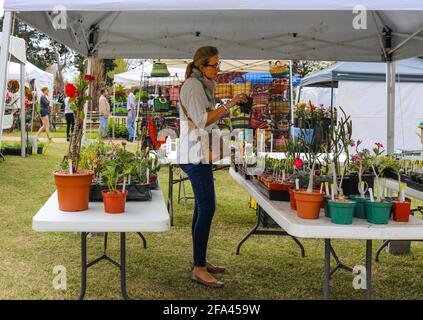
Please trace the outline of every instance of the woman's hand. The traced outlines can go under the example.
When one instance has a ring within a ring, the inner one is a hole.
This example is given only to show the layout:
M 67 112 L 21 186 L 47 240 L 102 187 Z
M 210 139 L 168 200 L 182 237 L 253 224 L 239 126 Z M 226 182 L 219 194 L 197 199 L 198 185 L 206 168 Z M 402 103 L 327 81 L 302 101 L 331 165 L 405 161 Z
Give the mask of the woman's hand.
M 239 94 L 235 96 L 234 97 L 227 105 L 228 108 L 231 108 L 239 104 L 240 103 L 244 103 L 248 101 L 246 94 Z

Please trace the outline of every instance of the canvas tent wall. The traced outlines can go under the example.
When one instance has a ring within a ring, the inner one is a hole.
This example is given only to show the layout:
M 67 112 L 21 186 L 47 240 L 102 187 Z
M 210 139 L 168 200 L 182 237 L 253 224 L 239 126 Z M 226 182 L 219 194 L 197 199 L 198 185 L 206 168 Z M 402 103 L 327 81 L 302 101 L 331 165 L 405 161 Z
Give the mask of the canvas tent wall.
M 0 33 L 1 44 L 0 51 L 0 61 L 3 61 L 0 74 L 1 74 L 3 90 L 0 93 L 1 97 L 0 102 L 0 147 L 1 145 L 3 132 L 3 128 L 5 116 L 5 93 L 7 74 L 9 63 L 9 61 L 15 63 L 19 66 L 19 75 L 16 80 L 20 80 L 19 101 L 21 112 L 21 127 L 23 128 L 21 131 L 21 154 L 24 158 L 26 154 L 25 133 L 25 110 L 24 105 L 25 89 L 25 65 L 27 61 L 26 58 L 26 47 L 24 39 L 10 36 L 10 30 L 6 30 L 5 37 L 7 41 L 3 41 L 3 33 Z
M 4 30 L 10 31 L 12 13 L 16 13 L 17 17 L 87 57 L 112 58 L 137 58 L 189 59 L 198 47 L 211 44 L 220 48 L 221 56 L 227 59 L 286 59 L 350 61 L 386 61 L 389 68 L 387 83 L 389 90 L 387 111 L 389 125 L 388 150 L 393 147 L 394 86 L 391 76 L 394 72 L 392 61 L 422 55 L 422 38 L 423 3 L 419 0 L 362 0 L 360 8 L 367 11 L 355 12 L 357 1 L 343 0 L 315 0 L 279 1 L 273 0 L 253 1 L 221 0 L 206 2 L 191 0 L 154 2 L 146 0 L 135 1 L 131 0 L 123 1 L 107 0 L 99 2 L 94 0 L 62 0 L 60 8 L 55 0 L 36 1 L 22 0 L 5 0 L 4 7 L 5 11 Z M 361 14 L 361 24 L 357 24 L 357 14 Z M 0 59 L 0 76 L 4 67 Z
M 384 82 L 386 75 L 386 65 L 382 63 L 369 63 L 339 62 L 332 66 L 304 78 L 301 83 L 302 87 L 300 97 L 301 102 L 311 99 L 313 103 L 328 105 L 328 98 L 330 99 L 331 84 L 335 87 L 335 107 L 340 106 L 350 115 L 353 122 L 353 138 L 363 140 L 363 147 L 373 148 L 375 142 L 380 142 L 386 146 L 387 127 L 386 110 L 386 86 Z M 423 119 L 423 108 L 421 102 L 421 92 L 423 92 L 423 60 L 417 59 L 409 59 L 396 62 L 395 140 L 394 145 L 395 150 L 422 150 L 417 126 Z

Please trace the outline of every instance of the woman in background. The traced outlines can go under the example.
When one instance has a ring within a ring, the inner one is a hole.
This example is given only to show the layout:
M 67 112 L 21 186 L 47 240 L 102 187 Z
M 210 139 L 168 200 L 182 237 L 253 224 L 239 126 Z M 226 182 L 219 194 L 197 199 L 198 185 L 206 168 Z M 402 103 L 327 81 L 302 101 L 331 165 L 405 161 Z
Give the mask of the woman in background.
M 49 133 L 50 127 L 49 119 L 50 111 L 50 102 L 48 97 L 49 93 L 49 89 L 46 87 L 41 88 L 42 94 L 40 101 L 40 113 L 41 117 L 42 125 L 38 132 L 37 133 L 36 137 L 38 138 L 41 133 L 41 132 L 45 131 L 48 138 L 51 143 L 52 140 Z

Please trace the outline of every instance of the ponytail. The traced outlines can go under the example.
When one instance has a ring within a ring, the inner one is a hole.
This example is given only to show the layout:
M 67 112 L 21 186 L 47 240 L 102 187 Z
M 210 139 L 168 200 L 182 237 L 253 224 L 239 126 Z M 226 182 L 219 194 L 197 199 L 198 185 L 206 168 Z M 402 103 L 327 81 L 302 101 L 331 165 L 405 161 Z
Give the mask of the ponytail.
M 185 79 L 189 79 L 187 78 L 191 77 L 192 72 L 195 67 L 195 64 L 193 60 L 192 62 L 190 62 L 187 66 L 186 70 Z

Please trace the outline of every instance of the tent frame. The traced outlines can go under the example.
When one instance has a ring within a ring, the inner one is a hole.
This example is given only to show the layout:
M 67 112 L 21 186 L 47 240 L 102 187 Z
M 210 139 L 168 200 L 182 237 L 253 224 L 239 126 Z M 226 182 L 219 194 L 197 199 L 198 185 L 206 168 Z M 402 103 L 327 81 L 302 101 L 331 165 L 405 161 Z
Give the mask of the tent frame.
M 393 139 L 394 135 L 394 128 L 391 121 L 395 114 L 395 77 L 394 73 L 395 69 L 394 63 L 392 59 L 393 54 L 399 49 L 414 39 L 423 31 L 423 27 L 421 27 L 411 34 L 401 36 L 406 36 L 406 39 L 393 48 L 391 42 L 393 31 L 383 20 L 377 11 L 372 11 L 372 16 L 377 30 L 380 30 L 377 21 L 384 26 L 376 35 L 379 39 L 382 58 L 387 64 L 387 92 L 388 134 L 387 153 L 391 155 L 394 151 Z M 103 38 L 112 33 L 110 30 L 120 13 L 116 12 L 107 26 L 104 33 L 99 37 L 99 26 L 115 12 L 107 12 L 91 26 L 88 38 L 83 31 L 83 37 L 87 46 L 87 52 L 82 53 L 90 59 L 95 53 Z M 275 42 L 279 43 L 281 37 L 299 37 L 300 41 L 315 41 L 323 44 L 322 48 L 334 46 L 340 46 L 363 50 L 367 51 L 369 49 L 355 46 L 349 43 L 363 39 L 361 38 L 345 40 L 341 43 L 328 40 L 319 39 L 319 38 L 288 33 L 272 37 Z M 0 83 L 2 83 L 3 89 L 0 93 L 0 107 L 4 104 L 5 97 L 4 96 L 5 88 L 7 57 L 8 50 L 2 50 L 0 57 Z M 8 49 L 9 47 L 13 11 L 5 11 L 3 24 L 4 36 L 2 42 L 2 49 Z M 258 48 L 254 45 L 237 42 L 235 46 L 252 48 L 278 55 L 282 54 L 292 55 L 293 53 L 284 53 L 278 50 L 271 48 Z M 234 44 L 233 40 L 224 39 L 198 32 L 190 32 L 189 34 L 203 39 L 218 40 L 224 43 Z M 151 43 L 158 46 L 156 39 L 136 39 L 120 33 L 115 34 L 132 42 L 136 41 L 138 42 Z M 174 48 L 167 46 L 162 46 L 166 49 L 174 49 L 180 52 L 184 52 L 182 43 L 180 48 Z M 76 32 L 71 31 L 78 43 L 80 43 Z M 175 38 L 181 35 L 167 35 L 162 36 Z M 81 29 L 84 30 L 81 21 L 80 23 Z M 0 129 L 3 123 L 0 122 Z M 185 31 L 184 35 L 188 34 Z
M 14 23 L 15 15 L 10 12 L 5 12 L 3 20 L 3 34 L 1 42 L 0 61 L 0 79 L 1 83 L 0 98 L 0 146 L 1 146 L 3 130 L 3 122 L 5 111 L 5 97 L 7 82 L 7 72 L 10 55 L 11 57 L 10 48 L 10 37 L 12 33 L 12 27 Z M 25 61 L 19 61 L 20 67 L 20 106 L 21 134 L 21 156 L 26 157 L 26 134 L 25 111 Z M 4 156 L 0 153 L 0 158 L 4 159 Z

